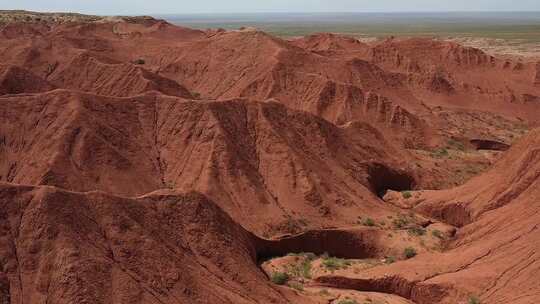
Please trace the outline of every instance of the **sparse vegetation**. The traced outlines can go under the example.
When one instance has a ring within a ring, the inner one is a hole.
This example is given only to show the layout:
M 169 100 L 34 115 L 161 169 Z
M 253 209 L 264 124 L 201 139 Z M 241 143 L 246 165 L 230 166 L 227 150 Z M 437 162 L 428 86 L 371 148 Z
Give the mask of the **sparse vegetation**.
M 402 196 L 404 199 L 408 199 L 412 197 L 412 195 L 410 191 L 404 191 L 402 192 Z
M 409 223 L 409 219 L 404 215 L 400 214 L 397 218 L 393 219 L 392 223 L 396 229 L 401 229 L 406 227 Z
M 311 279 L 312 260 L 308 258 L 307 258 L 300 263 L 291 266 L 289 271 L 293 277 L 302 277 L 307 279 Z
M 271 281 L 275 284 L 280 285 L 284 285 L 289 280 L 289 276 L 287 273 L 283 272 L 274 272 L 271 277 Z
M 358 304 L 358 302 L 352 299 L 344 299 L 346 300 L 342 300 L 337 303 L 339 304 Z
M 417 226 L 416 226 L 408 229 L 409 234 L 417 236 L 422 236 L 426 234 L 426 232 L 425 228 Z
M 140 58 L 135 60 L 134 59 L 133 63 L 139 65 L 144 65 L 146 63 L 144 59 Z
M 197 92 L 192 92 L 192 96 L 196 99 L 200 99 L 201 98 L 201 94 Z
M 311 271 L 312 267 L 311 260 L 307 260 L 303 262 L 301 266 L 302 268 L 302 276 L 305 278 L 310 279 L 311 277 Z
M 365 226 L 372 227 L 376 225 L 374 220 L 371 218 L 366 218 L 361 221 L 361 224 Z
M 320 290 L 319 294 L 324 296 L 328 296 L 332 294 L 326 289 L 321 289 L 323 290 Z
M 432 235 L 437 238 L 441 239 L 445 238 L 444 237 L 443 233 L 439 230 L 436 229 L 432 231 Z
M 328 257 L 323 259 L 322 264 L 323 266 L 329 270 L 333 271 L 341 269 L 344 269 L 351 265 L 350 261 L 345 260 L 347 259 L 342 259 L 334 257 Z
M 396 258 L 394 256 L 390 256 L 385 258 L 385 263 L 387 264 L 391 264 L 396 262 Z
M 479 298 L 475 296 L 471 296 L 470 298 L 469 296 L 468 304 L 481 304 L 481 302 Z
M 301 283 L 297 282 L 291 282 L 287 285 L 290 287 L 294 289 L 299 291 L 303 291 L 304 289 L 303 285 Z
M 417 254 L 417 252 L 415 248 L 411 247 L 407 247 L 406 249 L 405 247 L 403 254 L 406 259 L 409 259 L 415 257 Z
M 447 148 L 451 149 L 453 148 L 457 150 L 464 151 L 465 149 L 465 147 L 463 143 L 454 139 L 449 139 L 447 143 Z
M 437 158 L 444 158 L 449 156 L 449 153 L 447 149 L 445 148 L 439 148 L 432 152 L 432 157 Z

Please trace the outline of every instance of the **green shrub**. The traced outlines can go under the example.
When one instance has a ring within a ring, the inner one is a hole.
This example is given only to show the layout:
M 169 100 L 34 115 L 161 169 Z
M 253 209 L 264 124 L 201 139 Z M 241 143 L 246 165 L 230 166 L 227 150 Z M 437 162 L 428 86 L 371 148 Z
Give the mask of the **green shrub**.
M 307 260 L 302 263 L 302 276 L 307 279 L 311 279 L 311 271 L 312 267 L 311 260 Z
M 323 260 L 322 263 L 323 266 L 332 271 L 344 268 L 346 268 L 352 264 L 347 260 L 333 257 L 328 257 Z
M 399 229 L 403 228 L 409 224 L 409 219 L 404 215 L 400 214 L 398 217 L 398 218 L 393 219 L 393 221 L 392 222 L 395 228 Z
M 337 303 L 339 304 L 358 304 L 357 301 L 356 301 L 352 299 L 344 299 L 346 300 L 342 300 Z
M 283 285 L 289 280 L 289 276 L 287 273 L 281 272 L 274 272 L 271 277 L 271 281 L 275 284 L 279 285 Z
M 143 65 L 145 64 L 145 60 L 141 58 L 134 60 L 133 63 L 139 65 Z
M 288 286 L 299 291 L 303 291 L 304 289 L 303 285 L 301 283 L 297 282 L 291 282 L 287 285 L 290 285 Z
M 432 156 L 435 158 L 443 158 L 449 156 L 449 153 L 447 149 L 445 148 L 440 148 L 436 150 L 432 153 Z
M 468 304 L 481 304 L 481 301 L 478 299 L 479 298 L 475 296 L 471 296 L 468 301 Z
M 312 261 L 308 259 L 304 259 L 300 264 L 297 264 L 291 267 L 290 272 L 291 272 L 293 276 L 299 277 L 303 277 L 307 279 L 311 278 Z
M 421 227 L 412 227 L 408 229 L 409 234 L 418 236 L 422 236 L 425 235 L 426 231 L 425 228 Z
M 302 261 L 300 263 L 296 263 L 293 265 L 289 265 L 287 273 L 288 273 L 293 277 L 303 277 L 307 279 L 311 279 L 312 259 L 308 258 L 304 253 L 289 253 L 288 256 L 292 256 L 303 257 Z
M 402 196 L 404 199 L 408 199 L 412 197 L 412 195 L 410 191 L 404 191 L 402 192 Z
M 320 290 L 319 294 L 324 296 L 328 296 L 332 294 L 326 289 L 321 289 L 323 290 Z
M 363 218 L 362 225 L 371 227 L 375 226 L 375 221 L 371 218 L 365 218 L 364 220 Z
M 463 151 L 465 150 L 465 147 L 463 143 L 454 139 L 449 139 L 447 143 L 448 145 L 447 149 L 448 148 L 454 148 L 458 150 Z
M 432 231 L 432 235 L 437 238 L 441 239 L 445 238 L 444 237 L 443 233 L 439 230 L 436 229 Z
M 406 259 L 409 259 L 415 257 L 417 254 L 417 252 L 415 248 L 411 247 L 407 247 L 406 249 L 405 247 L 403 254 Z
M 393 256 L 388 256 L 390 257 L 386 257 L 385 262 L 387 264 L 391 264 L 396 262 L 396 258 Z

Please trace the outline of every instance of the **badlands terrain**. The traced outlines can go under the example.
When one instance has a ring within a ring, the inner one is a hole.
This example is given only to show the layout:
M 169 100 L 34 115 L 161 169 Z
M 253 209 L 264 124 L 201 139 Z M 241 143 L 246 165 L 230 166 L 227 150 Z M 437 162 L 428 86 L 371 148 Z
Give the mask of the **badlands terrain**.
M 111 17 L 2 11 L 0 17 L 0 304 L 67 303 L 217 303 L 394 304 L 403 303 L 532 304 L 540 301 L 540 128 L 540 64 L 525 56 L 499 57 L 457 42 L 419 38 L 395 38 L 366 42 L 343 36 L 325 33 L 287 40 L 250 28 L 235 30 L 194 30 L 149 17 Z

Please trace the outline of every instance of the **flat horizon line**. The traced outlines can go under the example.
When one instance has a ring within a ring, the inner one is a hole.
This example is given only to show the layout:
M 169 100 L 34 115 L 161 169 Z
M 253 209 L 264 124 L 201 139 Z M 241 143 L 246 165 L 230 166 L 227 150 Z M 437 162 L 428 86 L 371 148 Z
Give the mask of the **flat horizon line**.
M 183 15 L 187 16 L 192 15 L 247 15 L 270 14 L 285 14 L 314 15 L 335 14 L 342 15 L 365 14 L 419 14 L 450 13 L 448 14 L 457 13 L 540 13 L 540 9 L 536 10 L 409 10 L 391 11 L 381 10 L 359 11 L 281 11 L 277 10 L 271 11 L 229 12 L 213 12 L 209 11 L 205 12 L 195 12 L 161 13 L 157 12 L 151 13 L 100 13 L 79 11 L 73 10 L 74 11 L 42 10 L 16 9 L 1 9 L 0 12 L 19 11 L 24 11 L 34 13 L 50 13 L 54 14 L 71 13 L 86 15 L 107 16 L 176 16 Z
M 326 12 L 318 11 L 293 11 L 289 12 L 283 11 L 264 11 L 242 12 L 206 12 L 174 13 L 162 13 L 146 14 L 149 15 L 158 15 L 162 16 L 171 15 L 225 15 L 234 14 L 238 15 L 245 14 L 359 14 L 368 13 L 366 14 L 375 13 L 403 14 L 418 13 L 465 13 L 540 13 L 540 10 L 474 10 L 476 11 L 468 10 L 454 10 L 438 11 L 435 10 L 431 11 L 353 11 L 355 12 L 347 11 L 330 11 Z

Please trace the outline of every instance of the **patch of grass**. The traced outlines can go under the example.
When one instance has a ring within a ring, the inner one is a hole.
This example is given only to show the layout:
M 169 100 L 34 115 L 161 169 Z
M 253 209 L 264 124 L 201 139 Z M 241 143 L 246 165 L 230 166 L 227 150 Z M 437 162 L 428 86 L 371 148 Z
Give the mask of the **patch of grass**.
M 471 296 L 470 298 L 469 296 L 468 304 L 481 304 L 481 302 L 479 298 L 475 296 Z
M 447 148 L 452 148 L 462 151 L 466 150 L 465 149 L 465 147 L 463 143 L 454 139 L 449 139 L 447 142 Z
M 299 253 L 288 253 L 287 256 L 293 256 L 304 257 L 309 260 L 311 261 L 316 259 L 317 257 L 317 255 L 311 252 L 301 252 Z
M 385 263 L 387 264 L 391 264 L 396 262 L 396 258 L 394 256 L 390 256 L 385 258 Z
M 411 247 L 408 247 L 404 249 L 403 254 L 406 259 L 409 259 L 415 257 L 417 254 L 417 252 L 415 248 Z
M 323 296 L 330 296 L 331 294 L 327 289 L 323 289 L 319 291 L 319 294 Z
M 426 232 L 425 228 L 416 226 L 408 229 L 409 234 L 418 236 L 422 236 L 426 234 Z
M 334 257 L 328 257 L 323 259 L 322 264 L 323 266 L 329 270 L 333 271 L 341 269 L 344 269 L 351 265 L 351 262 L 346 260 L 347 259 L 342 259 Z
M 295 266 L 295 271 L 297 274 L 297 276 L 299 276 L 303 277 L 307 279 L 311 279 L 311 273 L 312 265 L 311 260 L 307 259 L 300 264 Z
M 409 219 L 404 215 L 400 214 L 399 216 L 392 221 L 393 225 L 396 229 L 401 229 L 405 227 L 409 224 Z
M 444 237 L 443 233 L 439 230 L 436 229 L 432 231 L 432 235 L 437 238 L 442 239 L 444 239 Z
M 449 153 L 447 149 L 445 148 L 439 148 L 437 149 L 431 153 L 432 157 L 437 158 L 444 158 L 449 156 Z
M 293 277 L 302 277 L 307 279 L 311 279 L 312 262 L 317 256 L 312 253 L 290 253 L 286 256 L 300 257 L 305 258 L 299 263 L 297 263 L 288 267 L 288 273 Z
M 372 227 L 376 225 L 374 220 L 371 218 L 366 218 L 361 221 L 361 224 L 365 226 Z
M 280 285 L 284 285 L 289 280 L 289 276 L 287 273 L 283 272 L 274 272 L 271 276 L 271 281 L 275 284 Z
M 301 268 L 302 266 L 302 276 L 307 279 L 311 279 L 311 271 L 312 267 L 311 260 L 307 260 L 303 262 Z
M 342 300 L 337 303 L 339 304 L 358 304 L 358 302 L 352 299 L 344 299 L 346 300 Z
M 290 287 L 294 289 L 299 291 L 303 291 L 304 289 L 303 285 L 301 283 L 297 282 L 291 282 L 287 285 Z
M 401 192 L 402 196 L 404 199 L 408 199 L 412 197 L 412 195 L 410 191 L 405 191 Z

